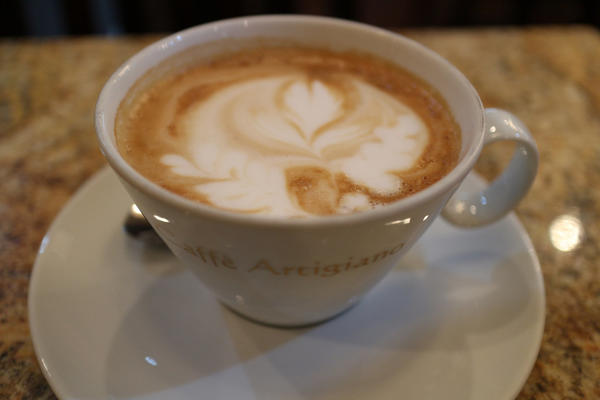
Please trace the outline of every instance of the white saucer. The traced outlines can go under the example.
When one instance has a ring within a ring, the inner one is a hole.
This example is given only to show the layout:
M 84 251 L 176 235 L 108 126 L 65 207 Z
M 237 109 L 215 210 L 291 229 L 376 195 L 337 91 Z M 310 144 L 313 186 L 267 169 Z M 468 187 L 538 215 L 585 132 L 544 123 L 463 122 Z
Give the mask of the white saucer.
M 302 329 L 278 329 L 249 322 L 220 305 L 186 269 L 181 268 L 167 250 L 149 248 L 125 235 L 120 225 L 131 202 L 111 171 L 106 168 L 90 180 L 61 212 L 44 239 L 32 275 L 29 296 L 30 329 L 40 365 L 55 394 L 62 399 L 399 399 L 509 399 L 517 395 L 534 363 L 543 333 L 545 298 L 539 263 L 529 238 L 514 214 L 484 229 L 459 230 L 438 219 L 402 263 L 353 309 L 324 324 Z M 479 185 L 481 180 L 471 175 L 468 185 Z

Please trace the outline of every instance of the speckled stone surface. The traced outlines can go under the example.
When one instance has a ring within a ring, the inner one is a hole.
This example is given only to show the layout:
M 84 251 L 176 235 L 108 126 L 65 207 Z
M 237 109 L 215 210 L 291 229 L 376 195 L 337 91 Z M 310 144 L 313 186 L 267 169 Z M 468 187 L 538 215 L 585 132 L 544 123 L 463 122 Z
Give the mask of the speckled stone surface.
M 530 235 L 540 258 L 547 292 L 547 312 L 545 333 L 537 361 L 518 399 L 600 399 L 600 393 L 600 190 L 600 32 L 589 27 L 552 27 L 548 28 L 410 31 L 405 33 L 440 53 L 465 73 L 479 92 L 486 106 L 500 107 L 515 112 L 530 128 L 539 146 L 541 158 L 539 173 L 532 190 L 516 210 Z M 104 164 L 94 136 L 93 113 L 95 102 L 103 83 L 119 64 L 154 38 L 99 39 L 93 38 L 41 41 L 0 41 L 0 399 L 55 399 L 36 362 L 27 321 L 27 296 L 29 279 L 38 247 L 53 218 L 82 183 Z M 490 179 L 507 162 L 508 150 L 498 144 L 485 152 L 476 169 Z M 565 215 L 574 227 L 580 222 L 581 234 L 552 241 L 551 230 Z

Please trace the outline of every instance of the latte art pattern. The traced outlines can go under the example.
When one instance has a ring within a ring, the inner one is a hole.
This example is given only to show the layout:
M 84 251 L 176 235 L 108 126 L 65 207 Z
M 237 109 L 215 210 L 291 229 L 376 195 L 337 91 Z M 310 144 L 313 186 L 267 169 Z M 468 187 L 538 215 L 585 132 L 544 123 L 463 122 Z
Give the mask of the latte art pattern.
M 157 183 L 186 196 L 229 211 L 296 217 L 361 211 L 394 200 L 414 191 L 414 177 L 408 173 L 421 164 L 430 167 L 423 153 L 431 152 L 431 131 L 426 121 L 400 98 L 370 82 L 362 75 L 340 67 L 336 59 L 332 68 L 317 68 L 303 57 L 296 63 L 261 56 L 256 63 L 242 62 L 243 67 L 228 64 L 214 68 L 203 66 L 162 82 L 134 99 L 125 111 L 127 116 L 117 121 L 117 137 L 122 153 L 138 155 L 143 151 L 166 171 L 157 175 Z M 154 139 L 149 145 L 141 136 L 118 136 L 120 132 L 138 131 Z
M 286 171 L 294 167 L 317 167 L 327 172 L 332 177 L 343 172 L 351 181 L 384 195 L 399 191 L 403 181 L 394 171 L 408 169 L 419 157 L 427 142 L 427 128 L 416 114 L 394 98 L 372 86 L 351 77 L 343 77 L 346 90 L 351 92 L 351 96 L 320 80 L 313 80 L 299 73 L 290 73 L 275 77 L 259 78 L 232 84 L 189 108 L 181 118 L 178 129 L 186 138 L 186 147 L 190 152 L 189 156 L 165 154 L 160 161 L 170 167 L 173 173 L 189 177 L 204 178 L 211 181 L 196 185 L 195 189 L 207 197 L 210 202 L 224 208 L 244 212 L 265 212 L 278 215 L 301 215 L 307 213 L 290 194 L 286 180 Z M 341 198 L 341 211 L 346 211 L 344 205 L 351 204 L 351 211 L 370 207 L 368 196 L 354 194 L 351 202 Z M 333 191 L 326 195 L 335 199 L 338 195 L 334 184 L 321 191 Z

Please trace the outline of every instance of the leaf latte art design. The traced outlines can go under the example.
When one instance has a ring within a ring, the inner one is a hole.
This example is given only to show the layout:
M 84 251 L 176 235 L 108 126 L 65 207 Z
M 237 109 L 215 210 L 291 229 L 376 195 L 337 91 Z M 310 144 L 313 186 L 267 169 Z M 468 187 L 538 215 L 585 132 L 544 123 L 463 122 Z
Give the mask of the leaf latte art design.
M 251 79 L 230 84 L 198 103 L 188 107 L 176 127 L 185 136 L 190 155 L 166 154 L 160 160 L 178 175 L 209 179 L 194 187 L 214 205 L 227 209 L 244 212 L 264 212 L 277 215 L 303 215 L 311 211 L 322 213 L 351 211 L 370 207 L 368 198 L 358 192 L 339 196 L 335 176 L 341 174 L 356 184 L 383 195 L 396 193 L 402 185 L 401 178 L 393 172 L 410 168 L 421 153 L 428 140 L 427 128 L 417 115 L 393 97 L 369 84 L 350 76 L 340 76 L 332 83 L 310 78 L 301 73 L 288 73 L 277 76 Z M 317 192 L 308 204 L 304 204 L 290 184 L 286 171 L 296 171 L 295 181 L 302 183 L 302 170 L 306 173 L 305 179 Z
M 395 201 L 425 188 L 438 180 L 456 164 L 461 145 L 460 131 L 442 97 L 433 89 L 413 75 L 383 60 L 361 53 L 338 53 L 327 50 L 296 47 L 260 47 L 191 62 L 181 67 L 168 62 L 140 79 L 121 103 L 115 123 L 117 145 L 124 158 L 142 174 L 159 185 L 179 195 L 225 210 L 242 213 L 294 217 L 349 213 L 369 209 Z M 181 59 L 175 57 L 171 60 L 177 64 Z

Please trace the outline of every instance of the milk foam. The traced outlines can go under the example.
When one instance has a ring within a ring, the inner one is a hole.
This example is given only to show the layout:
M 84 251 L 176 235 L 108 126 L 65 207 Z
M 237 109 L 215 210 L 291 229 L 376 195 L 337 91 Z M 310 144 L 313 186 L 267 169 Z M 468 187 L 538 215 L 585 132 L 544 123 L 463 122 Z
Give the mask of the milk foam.
M 314 166 L 326 170 L 333 176 L 343 174 L 352 182 L 380 195 L 390 195 L 402 189 L 403 181 L 395 172 L 410 169 L 420 157 L 429 140 L 428 127 L 415 112 L 394 97 L 361 79 L 348 74 L 336 77 L 342 85 L 313 78 L 300 71 L 284 71 L 279 74 L 238 80 L 229 84 L 207 97 L 189 106 L 179 120 L 177 128 L 184 137 L 185 152 L 164 154 L 160 160 L 175 175 L 200 178 L 193 188 L 217 207 L 240 212 L 293 216 L 307 215 L 307 211 L 298 205 L 298 200 L 289 192 L 285 172 L 291 167 Z M 349 193 L 339 199 L 337 212 L 344 213 L 371 208 L 368 197 L 359 193 Z

